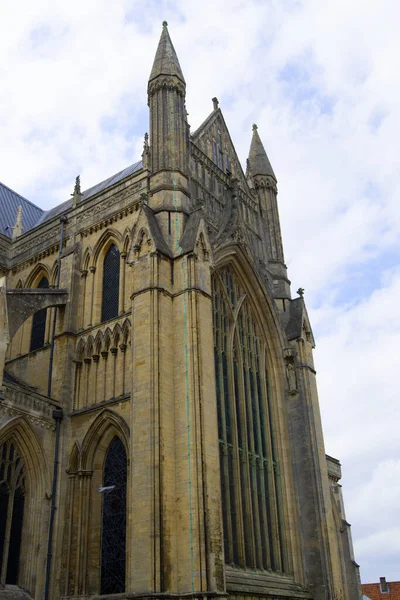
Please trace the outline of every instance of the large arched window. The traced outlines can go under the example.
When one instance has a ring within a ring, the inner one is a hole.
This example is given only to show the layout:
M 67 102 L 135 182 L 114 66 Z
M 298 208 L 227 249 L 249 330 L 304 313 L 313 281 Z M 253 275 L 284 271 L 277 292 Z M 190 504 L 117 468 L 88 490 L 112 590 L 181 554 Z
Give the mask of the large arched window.
M 124 445 L 116 435 L 112 440 L 108 448 L 105 459 L 103 471 L 103 505 L 101 551 L 101 581 L 100 594 L 106 594 L 121 593 L 125 591 L 126 556 L 126 498 L 127 476 L 127 457 Z
M 101 320 L 104 321 L 118 316 L 119 298 L 120 261 L 120 252 L 114 243 L 109 248 L 104 259 L 103 273 L 102 306 L 102 313 Z
M 32 324 L 31 338 L 30 347 L 30 351 L 43 347 L 45 338 L 46 320 L 47 309 L 42 309 L 34 314 Z M 39 282 L 37 288 L 48 288 L 49 284 L 48 280 L 44 275 Z
M 18 579 L 20 552 L 24 511 L 25 495 L 23 463 L 13 443 L 7 442 L 0 447 L 0 580 L 8 584 L 17 584 Z
M 269 384 L 266 363 L 266 344 L 245 292 L 231 268 L 223 267 L 213 277 L 213 319 L 218 425 L 225 561 L 238 566 L 284 572 L 286 568 L 283 546 L 279 486 L 279 467 L 274 446 Z

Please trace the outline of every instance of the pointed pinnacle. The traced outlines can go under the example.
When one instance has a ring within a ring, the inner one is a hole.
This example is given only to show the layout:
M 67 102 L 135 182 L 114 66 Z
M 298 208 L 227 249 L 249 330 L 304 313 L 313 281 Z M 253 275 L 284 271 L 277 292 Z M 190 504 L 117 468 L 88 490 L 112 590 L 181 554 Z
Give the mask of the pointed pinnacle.
M 166 21 L 164 21 L 161 35 L 155 57 L 149 80 L 149 83 L 157 77 L 162 75 L 167 76 L 175 76 L 185 84 L 185 80 L 180 66 L 178 58 L 170 37 L 167 26 L 168 25 Z
M 257 125 L 253 123 L 253 135 L 250 148 L 249 157 L 248 159 L 251 170 L 252 176 L 265 175 L 272 177 L 276 182 L 277 180 L 259 135 Z

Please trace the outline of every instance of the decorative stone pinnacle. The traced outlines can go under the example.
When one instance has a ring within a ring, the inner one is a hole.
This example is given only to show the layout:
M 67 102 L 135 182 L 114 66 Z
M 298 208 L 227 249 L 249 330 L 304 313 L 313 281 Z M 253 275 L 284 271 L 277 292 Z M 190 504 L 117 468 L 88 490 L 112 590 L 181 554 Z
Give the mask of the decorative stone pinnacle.
M 80 178 L 79 174 L 76 178 L 75 183 L 74 190 L 72 196 L 82 195 L 81 194 Z
M 20 204 L 17 209 L 16 218 L 14 226 L 12 228 L 12 239 L 15 239 L 21 235 L 23 230 L 22 223 L 22 207 Z
M 165 27 L 163 28 L 168 27 L 168 25 L 167 21 L 163 21 L 162 24 L 162 26 Z
M 213 98 L 212 99 L 213 105 L 213 109 L 216 110 L 217 110 L 219 106 L 219 102 L 217 98 L 215 97 Z
M 258 129 L 258 126 L 255 124 L 252 125 L 252 130 L 254 131 Z
M 304 295 L 304 293 L 305 290 L 304 289 L 300 287 L 297 291 L 298 294 L 302 299 Z

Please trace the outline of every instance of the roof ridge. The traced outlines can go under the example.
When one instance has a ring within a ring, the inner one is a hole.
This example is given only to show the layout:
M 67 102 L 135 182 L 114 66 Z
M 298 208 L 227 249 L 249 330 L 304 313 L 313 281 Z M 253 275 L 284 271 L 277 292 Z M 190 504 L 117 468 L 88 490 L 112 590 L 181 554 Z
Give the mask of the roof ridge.
M 31 201 L 26 198 L 19 193 L 14 190 L 5 184 L 0 181 L 0 186 L 7 189 L 9 191 L 15 195 L 19 197 L 23 200 L 28 203 L 35 208 L 41 211 L 41 212 L 45 212 L 44 209 L 43 209 L 39 207 Z

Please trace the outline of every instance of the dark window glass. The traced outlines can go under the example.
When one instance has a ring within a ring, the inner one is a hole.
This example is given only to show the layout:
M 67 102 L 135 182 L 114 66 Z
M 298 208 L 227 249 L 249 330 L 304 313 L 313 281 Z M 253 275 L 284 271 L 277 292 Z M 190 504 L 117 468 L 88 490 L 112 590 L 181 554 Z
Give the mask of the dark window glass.
M 14 494 L 13 509 L 11 525 L 10 539 L 8 559 L 6 581 L 6 583 L 16 585 L 17 583 L 22 532 L 24 508 L 24 496 L 22 491 L 19 487 Z
M 284 572 L 286 568 L 283 547 L 282 526 L 277 458 L 274 449 L 273 428 L 268 387 L 268 376 L 265 366 L 265 342 L 243 289 L 232 268 L 224 267 L 213 276 L 213 317 L 218 426 L 225 560 L 238 566 Z
M 16 448 L 10 442 L 6 442 L 2 448 L 0 463 L 0 473 L 7 473 L 7 481 L 0 479 L 0 572 L 5 573 L 5 583 L 15 585 L 18 583 L 18 575 L 24 511 L 25 497 L 23 465 Z M 5 546 L 6 542 L 6 532 L 9 532 L 9 538 L 7 535 L 7 541 L 8 547 Z M 7 562 L 6 566 L 3 564 L 5 559 Z
M 46 319 L 47 309 L 42 309 L 37 312 L 33 315 L 31 338 L 30 349 L 31 351 L 43 347 L 44 343 L 46 324 Z M 48 288 L 49 286 L 48 281 L 46 277 L 42 277 L 37 287 L 40 288 Z
M 4 483 L 0 483 L 0 572 L 1 574 L 2 566 L 4 549 L 5 535 L 7 521 L 7 517 L 9 497 L 9 491 L 8 486 Z
M 121 593 L 125 591 L 126 549 L 126 495 L 127 473 L 127 457 L 124 445 L 118 437 L 114 437 L 110 444 L 106 455 L 103 474 L 103 486 L 113 488 L 108 491 L 104 491 L 103 504 L 101 562 L 101 583 L 100 594 L 106 594 Z
M 102 315 L 101 320 L 104 321 L 118 316 L 119 296 L 120 259 L 120 254 L 118 248 L 112 243 L 104 259 L 103 278 L 102 311 Z
M 215 164 L 219 164 L 217 162 L 217 147 L 215 142 L 214 139 L 212 143 L 213 155 L 213 160 Z

